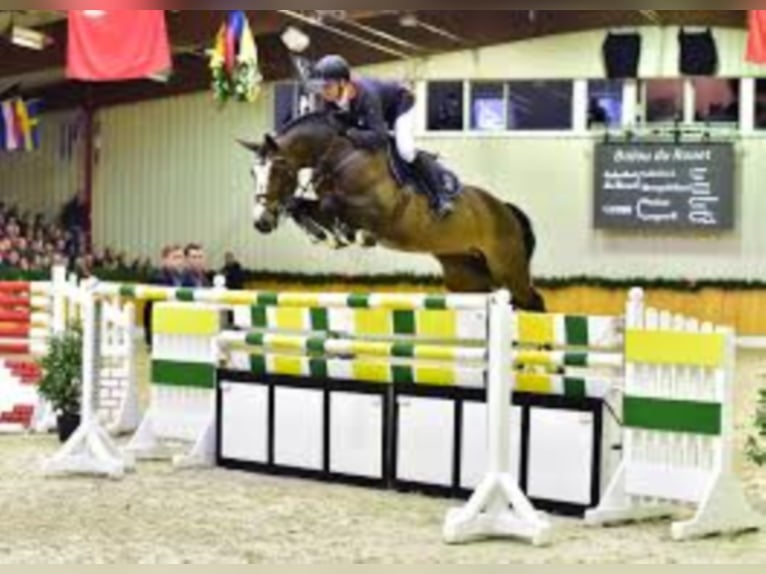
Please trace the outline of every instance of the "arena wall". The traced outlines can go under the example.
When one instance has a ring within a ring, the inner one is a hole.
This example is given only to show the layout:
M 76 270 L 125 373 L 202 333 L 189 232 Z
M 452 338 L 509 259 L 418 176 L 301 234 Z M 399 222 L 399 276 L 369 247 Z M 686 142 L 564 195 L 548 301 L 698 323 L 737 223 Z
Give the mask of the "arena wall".
M 232 105 L 220 110 L 206 93 L 102 110 L 98 115 L 99 134 L 94 196 L 94 230 L 96 247 L 117 246 L 133 254 L 155 258 L 163 244 L 198 240 L 207 246 L 212 264 L 218 266 L 225 251 L 234 250 L 248 267 L 272 271 L 371 274 L 398 272 L 433 274 L 439 270 L 429 258 L 378 251 L 351 250 L 339 254 L 313 245 L 291 225 L 269 238 L 255 234 L 250 221 L 251 185 L 248 154 L 235 143 L 238 138 L 256 139 L 273 127 L 274 87 L 267 84 L 257 105 Z M 535 272 L 540 277 L 594 276 L 611 278 L 758 279 L 766 276 L 766 260 L 759 255 L 766 235 L 761 214 L 766 212 L 766 194 L 761 193 L 761 167 L 766 161 L 766 138 L 756 133 L 738 142 L 737 227 L 735 232 L 711 235 L 604 233 L 591 229 L 593 135 L 575 132 L 551 134 L 421 134 L 420 145 L 437 152 L 469 182 L 484 186 L 529 211 L 540 237 Z M 371 73 L 415 80 L 422 94 L 427 79 L 595 78 L 603 75 L 600 53 L 604 30 L 550 37 L 472 51 L 457 52 L 399 65 L 383 65 L 366 71 Z M 59 130 L 56 117 L 44 118 L 44 151 L 25 157 L 0 157 L 4 197 L 37 205 L 59 201 L 77 188 L 77 162 L 63 163 L 57 159 Z M 642 72 L 643 77 L 671 76 L 677 69 L 677 29 L 646 28 Z M 759 71 L 743 64 L 744 30 L 716 30 L 721 60 L 721 75 L 748 77 Z M 421 97 L 421 117 L 425 108 Z

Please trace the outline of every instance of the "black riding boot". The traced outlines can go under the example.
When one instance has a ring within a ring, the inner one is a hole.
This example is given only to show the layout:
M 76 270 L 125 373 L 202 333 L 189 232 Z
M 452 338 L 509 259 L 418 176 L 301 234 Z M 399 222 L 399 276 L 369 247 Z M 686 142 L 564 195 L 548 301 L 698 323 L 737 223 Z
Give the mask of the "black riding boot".
M 442 185 L 438 169 L 433 160 L 423 153 L 419 153 L 412 165 L 415 168 L 418 179 L 422 182 L 422 186 L 428 194 L 431 207 L 439 219 L 447 217 L 454 211 L 454 203 L 442 193 Z

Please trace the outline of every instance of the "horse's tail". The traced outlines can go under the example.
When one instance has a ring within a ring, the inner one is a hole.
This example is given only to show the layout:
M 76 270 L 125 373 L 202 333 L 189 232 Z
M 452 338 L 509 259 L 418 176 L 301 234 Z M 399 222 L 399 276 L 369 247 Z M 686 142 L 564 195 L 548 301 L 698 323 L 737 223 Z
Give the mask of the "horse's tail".
M 518 220 L 521 226 L 526 253 L 527 261 L 531 262 L 535 253 L 537 245 L 537 241 L 532 222 L 528 215 L 518 207 L 510 203 L 506 203 L 507 206 Z

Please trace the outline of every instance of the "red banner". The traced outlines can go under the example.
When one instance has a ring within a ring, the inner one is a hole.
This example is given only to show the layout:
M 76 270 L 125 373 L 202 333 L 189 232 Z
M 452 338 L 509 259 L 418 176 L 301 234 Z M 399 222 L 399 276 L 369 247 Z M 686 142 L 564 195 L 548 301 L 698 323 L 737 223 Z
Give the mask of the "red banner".
M 749 13 L 749 32 L 746 59 L 750 62 L 760 64 L 766 64 L 766 10 L 751 10 Z
M 67 74 L 68 78 L 95 81 L 110 81 L 139 79 L 170 70 L 172 64 L 164 10 L 69 10 L 69 25 Z

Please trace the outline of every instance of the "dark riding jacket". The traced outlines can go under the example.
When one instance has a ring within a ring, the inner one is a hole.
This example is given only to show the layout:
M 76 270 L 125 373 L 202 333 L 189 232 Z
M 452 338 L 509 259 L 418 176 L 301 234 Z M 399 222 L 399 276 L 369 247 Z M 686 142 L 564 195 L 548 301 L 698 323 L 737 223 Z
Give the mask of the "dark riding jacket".
M 348 113 L 349 119 L 352 126 L 348 133 L 349 138 L 357 145 L 366 149 L 374 150 L 386 147 L 397 120 L 401 116 L 411 110 L 415 102 L 413 93 L 400 83 L 369 78 L 356 78 L 352 81 L 356 89 L 356 97 L 351 101 Z M 328 104 L 329 109 L 339 110 L 336 104 Z

